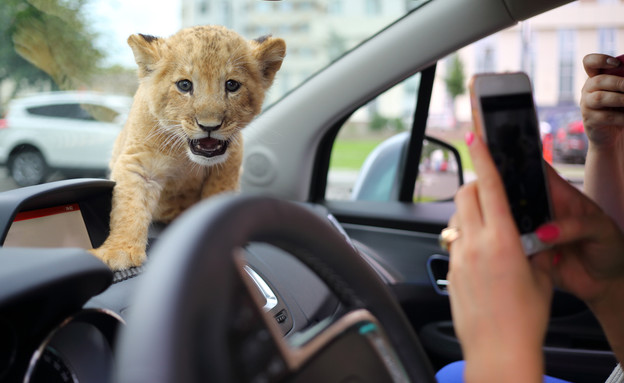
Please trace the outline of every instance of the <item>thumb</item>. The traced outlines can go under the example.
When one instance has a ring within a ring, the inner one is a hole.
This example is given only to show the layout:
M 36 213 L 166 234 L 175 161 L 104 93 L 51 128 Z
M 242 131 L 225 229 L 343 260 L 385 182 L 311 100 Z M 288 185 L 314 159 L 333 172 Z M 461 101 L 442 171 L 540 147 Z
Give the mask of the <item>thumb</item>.
M 566 244 L 586 239 L 594 238 L 598 238 L 606 231 L 610 231 L 609 220 L 601 213 L 595 214 L 565 218 L 555 220 L 540 226 L 535 232 L 536 236 L 543 242 L 547 244 L 554 245 Z

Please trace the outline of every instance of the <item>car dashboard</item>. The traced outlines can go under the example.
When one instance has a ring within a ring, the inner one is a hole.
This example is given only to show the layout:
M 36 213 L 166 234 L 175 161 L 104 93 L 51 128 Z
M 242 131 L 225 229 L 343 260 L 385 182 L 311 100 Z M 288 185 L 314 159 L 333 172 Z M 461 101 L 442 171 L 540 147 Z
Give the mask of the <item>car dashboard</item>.
M 0 380 L 10 382 L 108 382 L 111 378 L 116 335 L 131 308 L 133 293 L 149 265 L 149 250 L 166 226 L 154 223 L 150 228 L 147 263 L 143 266 L 114 272 L 85 250 L 101 245 L 108 235 L 108 226 L 114 182 L 100 179 L 81 179 L 61 181 L 0 193 L 0 277 Z M 329 317 L 337 316 L 341 311 L 340 303 L 320 279 L 301 263 L 282 250 L 264 243 L 251 243 L 244 249 L 247 264 L 244 268 L 264 301 L 263 310 L 274 319 L 284 336 L 289 337 Z M 306 205 L 327 219 L 340 230 L 338 223 L 320 206 Z

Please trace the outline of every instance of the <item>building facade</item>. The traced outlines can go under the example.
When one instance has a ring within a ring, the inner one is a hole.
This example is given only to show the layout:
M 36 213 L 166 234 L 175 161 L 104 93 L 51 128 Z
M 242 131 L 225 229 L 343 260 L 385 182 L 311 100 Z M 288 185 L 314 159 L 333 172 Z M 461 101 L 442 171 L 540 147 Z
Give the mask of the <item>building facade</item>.
M 586 77 L 581 60 L 586 53 L 597 52 L 617 55 L 624 52 L 624 0 L 580 0 L 519 24 L 473 44 L 457 52 L 463 65 L 466 83 L 474 72 L 526 71 L 533 80 L 536 103 L 541 107 L 552 108 L 578 105 L 581 89 Z M 286 39 L 287 45 L 287 57 L 267 101 L 272 102 L 366 38 L 372 30 L 380 30 L 412 7 L 418 6 L 419 1 L 393 0 L 288 0 L 279 2 L 252 0 L 182 0 L 182 26 L 221 24 L 233 29 L 250 39 L 269 34 Z M 447 121 L 450 126 L 457 126 L 450 116 L 455 116 L 460 123 L 470 123 L 470 107 L 467 93 L 457 97 L 454 107 L 444 85 L 448 58 L 438 63 L 436 86 L 431 107 L 432 121 Z M 413 86 L 402 86 L 387 95 L 376 104 L 387 115 L 400 117 L 406 113 L 401 105 L 412 106 L 403 99 L 414 94 Z

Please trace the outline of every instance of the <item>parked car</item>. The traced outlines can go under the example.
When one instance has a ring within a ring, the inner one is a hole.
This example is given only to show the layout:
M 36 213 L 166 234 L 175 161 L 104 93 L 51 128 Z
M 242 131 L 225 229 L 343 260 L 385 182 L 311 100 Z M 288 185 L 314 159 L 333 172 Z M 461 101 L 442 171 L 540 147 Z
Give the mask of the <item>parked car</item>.
M 302 382 L 435 382 L 434 370 L 463 356 L 453 329 L 447 287 L 448 256 L 436 239 L 456 209 L 452 199 L 414 201 L 415 190 L 422 167 L 428 114 L 441 59 L 471 43 L 566 3 L 562 0 L 432 0 L 411 2 L 411 10 L 313 76 L 263 112 L 244 132 L 244 164 L 240 194 L 215 197 L 200 203 L 170 225 L 154 224 L 150 229 L 150 245 L 146 267 L 113 272 L 79 246 L 100 246 L 108 234 L 113 181 L 87 179 L 62 181 L 11 190 L 0 194 L 0 344 L 0 380 L 26 382 Z M 415 76 L 416 91 L 407 93 L 415 110 L 408 132 L 385 145 L 391 178 L 375 200 L 326 199 L 327 180 L 334 143 L 350 115 L 386 91 Z M 554 294 L 550 320 L 543 348 L 547 373 L 579 383 L 603 381 L 617 363 L 599 325 L 583 302 L 557 289 Z M 283 2 L 254 3 L 265 13 L 260 20 L 270 20 L 279 3 L 308 14 L 318 7 L 340 10 L 358 2 Z M 30 240 L 45 237 L 49 242 L 38 249 L 27 246 Z M 15 227 L 18 235 L 10 234 L 12 246 L 3 245 L 8 232 Z M 370 9 L 390 2 L 365 2 Z M 493 319 L 484 317 L 484 325 L 497 326 Z M 592 6 L 599 2 L 577 2 L 579 6 Z M 432 172 L 453 177 L 451 167 L 445 172 Z M 360 20 L 358 30 L 371 24 Z M 455 185 L 462 183 L 459 168 Z M 337 16 L 335 27 L 345 23 Z M 303 26 L 296 33 L 309 33 Z
M 6 117 L 0 121 L 0 164 L 7 167 L 11 176 L 18 185 L 23 186 L 38 184 L 45 181 L 47 176 L 56 170 L 72 176 L 104 176 L 107 170 L 113 144 L 125 121 L 132 101 L 130 97 L 90 92 L 51 92 L 38 94 L 13 100 L 9 104 Z
M 588 149 L 588 140 L 581 120 L 575 120 L 560 128 L 555 135 L 555 142 L 554 146 L 556 159 L 562 162 L 584 164 Z

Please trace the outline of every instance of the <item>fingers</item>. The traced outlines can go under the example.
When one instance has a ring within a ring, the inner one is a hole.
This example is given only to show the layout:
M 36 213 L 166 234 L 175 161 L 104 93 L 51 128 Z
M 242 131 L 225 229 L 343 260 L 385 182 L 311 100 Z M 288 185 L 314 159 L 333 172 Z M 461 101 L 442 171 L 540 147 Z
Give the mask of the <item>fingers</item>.
M 554 216 L 560 218 L 567 216 L 591 213 L 599 211 L 598 206 L 579 190 L 579 189 L 563 178 L 549 165 L 545 166 Z
M 610 69 L 619 67 L 621 64 L 618 60 L 611 56 L 606 55 L 602 54 L 587 54 L 583 59 L 583 65 L 585 70 L 589 77 L 592 77 L 596 75 L 601 73 L 601 69 Z
M 583 124 L 588 137 L 592 143 L 599 146 L 610 145 L 619 133 L 624 123 L 624 77 L 609 75 L 597 75 L 588 79 L 585 84 L 582 91 L 580 103 L 581 113 L 583 117 Z
M 457 210 L 452 220 L 454 220 L 454 226 L 460 227 L 463 235 L 471 236 L 474 232 L 482 229 L 483 223 L 483 218 L 481 214 L 481 208 L 478 196 L 479 193 L 475 182 L 464 185 L 456 194 L 455 201 Z
M 587 80 L 582 89 L 582 94 L 581 105 L 587 108 L 594 109 L 609 107 L 620 107 L 624 106 L 624 77 L 609 75 L 598 75 Z
M 491 222 L 494 225 L 501 225 L 501 229 L 509 228 L 510 223 L 515 228 L 503 183 L 501 178 L 486 146 L 482 139 L 477 135 L 473 135 L 473 139 L 467 138 L 470 153 L 474 168 L 477 175 L 478 197 L 478 201 L 481 208 L 482 220 L 487 223 Z
M 581 220 L 577 217 L 563 218 L 543 225 L 536 230 L 536 234 L 541 241 L 553 245 L 567 244 L 588 239 L 596 239 L 602 237 L 605 233 L 609 233 L 613 231 L 612 224 L 606 215 L 600 213 L 583 216 Z

